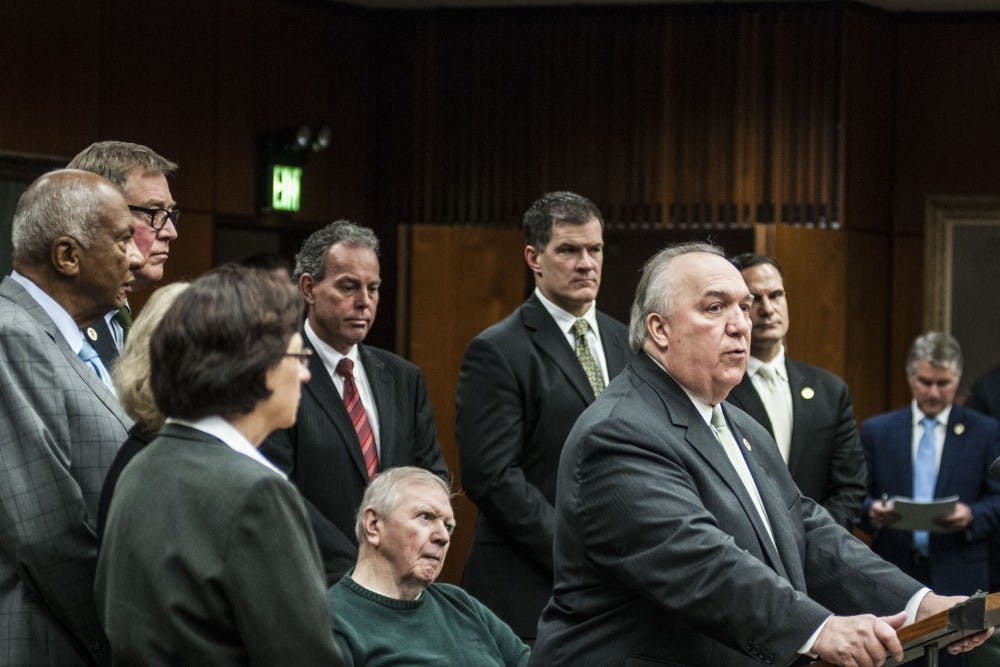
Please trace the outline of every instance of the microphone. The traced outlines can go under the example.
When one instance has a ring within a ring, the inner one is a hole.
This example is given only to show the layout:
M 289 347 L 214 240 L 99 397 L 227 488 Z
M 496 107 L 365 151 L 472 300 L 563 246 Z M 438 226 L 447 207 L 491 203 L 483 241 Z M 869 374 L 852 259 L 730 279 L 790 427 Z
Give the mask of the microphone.
M 990 476 L 996 479 L 1000 479 L 1000 456 L 990 465 L 989 472 Z

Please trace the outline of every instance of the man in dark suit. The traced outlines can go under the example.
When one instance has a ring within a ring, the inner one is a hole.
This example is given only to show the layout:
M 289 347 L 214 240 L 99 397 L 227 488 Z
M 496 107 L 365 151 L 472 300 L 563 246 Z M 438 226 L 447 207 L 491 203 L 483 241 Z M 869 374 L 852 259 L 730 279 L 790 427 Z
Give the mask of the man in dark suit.
M 740 271 L 754 299 L 750 311 L 752 326 L 750 357 L 746 374 L 726 399 L 752 416 L 774 437 L 795 481 L 802 493 L 824 506 L 839 524 L 850 529 L 857 523 L 865 495 L 865 464 L 847 385 L 837 376 L 823 369 L 787 358 L 783 344 L 790 324 L 782 269 L 776 260 L 756 253 L 745 253 L 730 259 Z
M 538 618 L 552 590 L 552 542 L 555 529 L 554 497 L 557 465 L 565 438 L 576 419 L 626 363 L 628 354 L 625 326 L 596 309 L 603 257 L 603 220 L 597 207 L 584 197 L 568 192 L 548 193 L 530 207 L 523 218 L 527 244 L 523 255 L 535 279 L 535 292 L 507 318 L 476 336 L 465 352 L 457 392 L 456 430 L 464 487 L 480 511 L 462 585 L 508 623 L 521 638 L 534 639 Z
M 119 191 L 97 174 L 64 169 L 41 176 L 22 194 L 12 223 L 13 273 L 0 283 L 0 510 L 4 519 L 0 523 L 0 665 L 67 665 L 104 664 L 110 657 L 95 606 L 93 588 L 97 548 L 94 521 L 103 478 L 131 423 L 118 404 L 107 372 L 80 330 L 124 302 L 143 259 L 133 240 L 135 224 Z
M 560 461 L 556 496 L 555 589 L 542 617 L 531 665 L 678 665 L 742 667 L 763 663 L 787 665 L 808 652 L 837 664 L 881 664 L 889 652 L 900 660 L 903 651 L 894 631 L 908 618 L 923 618 L 963 599 L 939 597 L 871 552 L 795 486 L 770 434 L 747 414 L 723 401 L 745 372 L 749 350 L 751 296 L 741 276 L 717 247 L 704 244 L 686 244 L 661 250 L 644 268 L 632 309 L 629 340 L 636 358 L 580 418 L 569 435 Z M 986 631 L 954 648 L 970 648 L 985 641 Z
M 295 427 L 274 432 L 261 447 L 262 452 L 287 472 L 304 497 L 324 561 L 328 582 L 332 585 L 355 564 L 358 546 L 354 532 L 355 516 L 369 478 L 379 470 L 405 465 L 425 468 L 445 478 L 448 473 L 437 438 L 433 414 L 423 377 L 417 367 L 389 351 L 362 345 L 376 315 L 381 285 L 378 256 L 378 240 L 370 229 L 339 220 L 309 235 L 296 258 L 295 279 L 308 307 L 303 336 L 316 353 L 310 361 L 311 380 L 305 385 Z
M 868 465 L 868 496 L 865 501 L 867 528 L 875 532 L 872 549 L 933 589 L 952 594 L 966 594 L 989 588 L 989 543 L 1000 531 L 1000 483 L 988 475 L 989 466 L 1000 454 L 1000 425 L 996 420 L 953 403 L 962 372 L 962 356 L 958 342 L 949 334 L 932 332 L 919 336 L 911 346 L 907 364 L 907 375 L 913 398 L 911 406 L 870 418 L 862 426 L 862 440 Z M 937 519 L 935 531 L 923 532 L 891 529 L 896 519 L 889 497 L 898 495 L 925 500 L 956 495 L 960 498 L 952 512 Z

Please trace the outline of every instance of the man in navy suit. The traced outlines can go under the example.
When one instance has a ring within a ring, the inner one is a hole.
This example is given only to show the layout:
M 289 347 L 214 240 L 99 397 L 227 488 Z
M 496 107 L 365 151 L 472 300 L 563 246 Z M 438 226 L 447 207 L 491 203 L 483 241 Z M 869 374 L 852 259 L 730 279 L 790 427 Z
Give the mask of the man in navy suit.
M 286 472 L 303 495 L 324 561 L 329 585 L 335 583 L 356 562 L 358 547 L 354 531 L 355 516 L 368 481 L 377 471 L 400 466 L 418 466 L 446 478 L 448 473 L 437 438 L 433 413 L 421 371 L 414 365 L 390 352 L 362 344 L 375 318 L 381 286 L 377 238 L 371 230 L 346 221 L 337 221 L 309 235 L 297 256 L 294 278 L 308 307 L 303 337 L 315 352 L 310 361 L 311 379 L 305 386 L 294 427 L 274 432 L 262 445 L 261 451 Z
M 849 391 L 843 380 L 826 370 L 789 358 L 783 343 L 789 327 L 789 315 L 781 266 L 772 258 L 754 253 L 744 253 L 731 259 L 740 271 L 754 299 L 750 312 L 753 327 L 747 373 L 726 399 L 750 414 L 774 437 L 796 483 L 802 492 L 825 507 L 837 522 L 849 529 L 856 525 L 865 495 L 865 462 L 855 423 Z
M 919 336 L 911 346 L 907 364 L 907 375 L 913 398 L 911 406 L 871 418 L 862 425 L 861 437 L 868 465 L 868 495 L 865 501 L 864 526 L 874 532 L 873 550 L 914 577 L 942 594 L 968 594 L 989 588 L 989 542 L 1000 527 L 1000 484 L 988 475 L 989 466 L 1000 454 L 1000 425 L 996 420 L 953 403 L 962 372 L 962 355 L 958 342 L 948 334 L 932 332 Z M 928 535 L 891 528 L 897 517 L 884 497 L 919 495 L 923 485 L 934 498 L 956 495 L 960 498 L 952 512 L 937 519 L 935 529 Z M 923 451 L 929 452 L 926 466 L 921 458 Z
M 464 487 L 479 509 L 478 522 L 461 584 L 509 624 L 522 639 L 530 642 L 535 637 L 538 618 L 552 590 L 552 550 L 555 521 L 554 503 L 557 465 L 565 438 L 578 416 L 623 368 L 628 356 L 625 326 L 596 309 L 603 257 L 603 219 L 597 207 L 585 197 L 569 192 L 552 192 L 537 200 L 524 215 L 526 242 L 524 258 L 535 279 L 535 292 L 507 318 L 482 332 L 470 342 L 463 359 L 456 399 L 457 409 L 456 430 Z

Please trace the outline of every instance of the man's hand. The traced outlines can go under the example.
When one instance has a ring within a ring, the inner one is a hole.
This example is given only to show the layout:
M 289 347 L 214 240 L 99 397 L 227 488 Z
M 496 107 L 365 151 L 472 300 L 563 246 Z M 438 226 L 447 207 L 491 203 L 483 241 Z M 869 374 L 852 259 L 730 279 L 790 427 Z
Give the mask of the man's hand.
M 880 667 L 890 655 L 899 662 L 903 659 L 903 649 L 896 635 L 896 629 L 902 626 L 906 618 L 905 611 L 895 615 L 880 618 L 870 614 L 855 616 L 834 616 L 829 619 L 813 645 L 811 652 L 830 663 L 847 667 Z
M 890 528 L 901 516 L 893 511 L 893 505 L 891 501 L 880 499 L 872 502 L 869 511 L 869 517 L 873 526 L 878 529 L 885 528 Z
M 916 622 L 927 617 L 948 609 L 957 604 L 966 600 L 967 596 L 942 596 L 929 592 L 923 599 L 917 611 Z M 974 649 L 984 643 L 994 633 L 994 628 L 990 627 L 979 633 L 966 637 L 947 646 L 948 652 L 954 655 Z
M 957 502 L 953 511 L 946 515 L 939 517 L 934 520 L 935 524 L 943 531 L 949 533 L 958 532 L 967 528 L 972 521 L 973 515 L 970 507 L 965 503 Z

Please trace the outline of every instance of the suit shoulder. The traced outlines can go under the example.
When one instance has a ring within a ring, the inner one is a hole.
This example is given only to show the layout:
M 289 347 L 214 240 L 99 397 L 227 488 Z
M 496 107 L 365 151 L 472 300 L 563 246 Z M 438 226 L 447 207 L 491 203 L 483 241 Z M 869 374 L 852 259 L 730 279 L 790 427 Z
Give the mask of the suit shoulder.
M 910 415 L 910 408 L 901 408 L 896 410 L 875 415 L 867 419 L 861 424 L 862 431 L 883 429 L 900 420 L 904 420 Z
M 846 383 L 840 376 L 824 368 L 788 358 L 786 358 L 786 363 L 790 369 L 793 368 L 813 382 L 817 383 L 825 383 L 829 385 L 846 388 Z
M 420 374 L 422 371 L 417 365 L 397 354 L 388 350 L 371 346 L 363 345 L 361 348 L 361 353 L 363 357 L 369 355 L 383 363 L 387 366 L 401 373 L 413 373 Z

